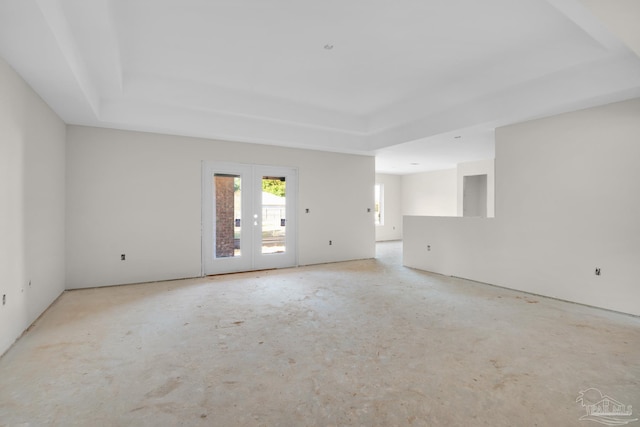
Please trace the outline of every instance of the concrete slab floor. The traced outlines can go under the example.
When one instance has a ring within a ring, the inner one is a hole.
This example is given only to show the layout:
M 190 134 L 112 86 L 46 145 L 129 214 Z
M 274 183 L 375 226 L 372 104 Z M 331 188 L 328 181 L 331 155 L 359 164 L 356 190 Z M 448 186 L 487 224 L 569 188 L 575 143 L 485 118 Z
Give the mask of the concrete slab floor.
M 640 319 L 628 316 L 401 267 L 398 243 L 379 244 L 379 259 L 176 281 L 66 292 L 0 360 L 0 425 L 187 426 L 596 426 L 596 422 L 580 419 L 587 411 L 577 400 L 579 392 L 592 387 L 626 405 L 633 405 L 633 415 L 620 418 L 635 419 L 640 411 Z M 593 389 L 585 394 L 584 402 L 593 399 Z

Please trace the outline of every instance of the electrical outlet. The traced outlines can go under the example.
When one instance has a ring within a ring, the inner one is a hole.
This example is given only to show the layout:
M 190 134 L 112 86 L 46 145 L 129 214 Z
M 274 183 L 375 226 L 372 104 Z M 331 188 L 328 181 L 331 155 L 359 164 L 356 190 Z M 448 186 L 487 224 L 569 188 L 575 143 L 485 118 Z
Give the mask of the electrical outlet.
M 429 245 L 427 245 L 427 251 L 431 251 L 431 246 Z
M 2 299 L 2 305 L 5 305 L 6 303 L 6 294 L 3 294 Z
M 121 254 L 121 261 L 125 261 L 126 260 L 126 256 L 125 254 Z
M 332 241 L 330 239 L 329 244 L 330 245 L 332 245 Z
M 601 270 L 600 268 L 596 268 L 595 271 L 595 275 L 600 276 L 601 274 Z
M 310 209 L 308 208 L 306 208 L 305 211 L 305 213 L 310 213 Z

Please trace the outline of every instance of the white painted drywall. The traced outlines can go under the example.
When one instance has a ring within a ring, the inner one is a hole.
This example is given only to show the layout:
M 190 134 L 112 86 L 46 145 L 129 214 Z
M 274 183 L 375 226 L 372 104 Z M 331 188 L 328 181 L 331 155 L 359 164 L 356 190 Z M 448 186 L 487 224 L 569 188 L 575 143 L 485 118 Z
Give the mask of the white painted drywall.
M 67 274 L 68 288 L 90 287 L 200 276 L 201 269 L 201 160 L 284 166 L 297 168 L 299 177 L 298 260 L 300 265 L 375 257 L 374 200 L 374 157 L 333 153 L 147 133 L 74 126 L 67 126 Z M 119 260 L 122 253 L 126 253 L 126 261 Z
M 404 217 L 404 265 L 479 281 L 636 315 L 640 315 L 640 169 L 640 99 L 622 102 L 500 128 L 496 132 L 496 219 Z M 593 274 L 596 267 L 601 268 L 602 276 Z
M 448 170 L 426 172 L 406 175 L 402 176 L 401 184 L 402 188 L 402 215 L 454 216 L 457 214 L 457 174 L 456 169 L 446 169 Z
M 487 159 L 478 161 L 458 163 L 457 168 L 457 208 L 458 216 L 463 216 L 464 209 L 463 205 L 464 193 L 463 195 L 464 185 L 464 176 L 483 175 L 487 175 L 487 199 L 486 203 L 487 209 L 487 217 L 495 217 L 495 182 L 494 159 Z
M 381 174 L 376 174 L 376 184 L 382 184 L 384 187 L 384 224 L 376 226 L 376 241 L 381 241 L 398 240 L 402 239 L 402 189 L 401 185 L 402 179 L 401 175 Z
M 0 355 L 4 352 L 41 313 L 63 292 L 65 285 L 65 260 L 64 256 L 65 222 L 65 125 L 57 116 L 5 61 L 0 58 Z M 1 295 L 6 295 L 6 304 L 2 306 Z

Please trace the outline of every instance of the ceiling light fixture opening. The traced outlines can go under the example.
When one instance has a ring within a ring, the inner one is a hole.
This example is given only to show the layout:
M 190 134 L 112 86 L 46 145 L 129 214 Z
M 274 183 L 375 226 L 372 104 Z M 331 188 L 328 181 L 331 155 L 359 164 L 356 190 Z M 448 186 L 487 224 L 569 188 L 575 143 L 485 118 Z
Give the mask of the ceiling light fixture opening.
M 325 46 L 324 44 L 324 49 L 328 50 L 332 50 L 334 46 L 335 45 L 330 44 L 326 44 Z

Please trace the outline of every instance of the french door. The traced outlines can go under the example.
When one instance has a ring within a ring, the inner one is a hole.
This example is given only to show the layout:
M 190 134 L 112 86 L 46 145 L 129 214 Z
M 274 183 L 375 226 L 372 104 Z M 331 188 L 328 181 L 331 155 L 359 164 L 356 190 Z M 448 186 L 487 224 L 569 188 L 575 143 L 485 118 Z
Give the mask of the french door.
M 203 206 L 202 213 L 203 273 L 207 275 L 264 269 L 296 266 L 296 194 L 297 174 L 295 169 L 288 168 L 231 163 L 203 162 Z

